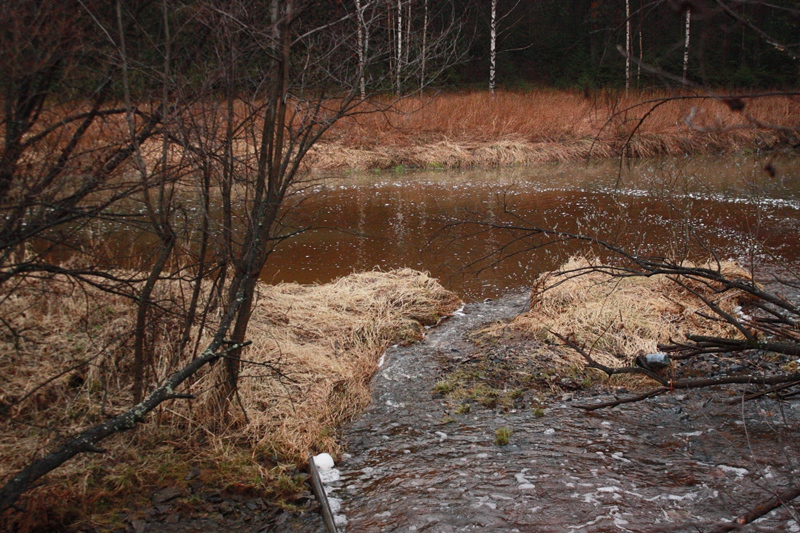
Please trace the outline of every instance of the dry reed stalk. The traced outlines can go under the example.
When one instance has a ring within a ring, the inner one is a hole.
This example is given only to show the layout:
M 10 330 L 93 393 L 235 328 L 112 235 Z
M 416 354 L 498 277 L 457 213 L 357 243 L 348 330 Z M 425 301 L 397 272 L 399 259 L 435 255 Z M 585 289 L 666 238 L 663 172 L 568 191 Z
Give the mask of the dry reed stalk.
M 192 465 L 203 466 L 203 482 L 220 487 L 231 485 L 279 495 L 282 477 L 293 462 L 304 462 L 309 451 L 338 452 L 334 429 L 358 414 L 370 401 L 369 382 L 387 345 L 419 339 L 425 325 L 431 325 L 458 308 L 459 299 L 425 274 L 405 269 L 397 271 L 354 274 L 327 285 L 305 286 L 290 284 L 260 287 L 248 337 L 254 344 L 246 350 L 240 394 L 249 421 L 235 420 L 228 429 L 208 430 L 214 425 L 201 408 L 214 368 L 199 375 L 190 390 L 200 396 L 195 402 L 175 401 L 165 404 L 134 434 L 121 435 L 104 443 L 108 453 L 79 457 L 48 475 L 44 485 L 25 495 L 26 513 L 18 515 L 9 530 L 26 531 L 48 522 L 84 518 L 109 504 L 102 502 L 148 498 L 152 490 L 165 484 L 180 484 Z M 128 299 L 76 284 L 61 275 L 24 281 L 12 294 L 0 295 L 0 311 L 13 329 L 0 328 L 0 407 L 9 407 L 0 420 L 0 481 L 63 438 L 122 410 L 131 403 L 130 340 L 135 319 L 135 304 Z M 174 348 L 180 335 L 179 319 L 166 314 L 155 319 L 154 373 L 160 378 L 189 360 L 174 361 Z M 153 297 L 163 306 L 177 305 L 187 289 L 181 281 L 163 282 Z M 273 456 L 290 465 L 265 464 L 260 458 Z M 280 381 L 268 367 L 279 369 L 286 377 Z M 50 376 L 63 376 L 43 384 Z
M 580 159 L 618 157 L 625 148 L 625 155 L 633 157 L 692 154 L 731 153 L 747 148 L 769 148 L 783 142 L 772 126 L 799 127 L 800 104 L 778 96 L 748 100 L 744 113 L 734 112 L 722 101 L 706 99 L 668 101 L 652 110 L 655 101 L 675 95 L 655 92 L 625 94 L 609 91 L 599 91 L 587 98 L 582 92 L 540 90 L 529 93 L 497 92 L 494 97 L 485 92 L 475 92 L 408 98 L 395 102 L 380 102 L 383 107 L 394 106 L 390 111 L 362 114 L 342 119 L 316 148 L 309 163 L 311 168 L 389 168 L 395 166 L 450 168 L 509 166 Z M 381 105 L 365 104 L 363 111 L 378 109 Z M 766 127 L 755 127 L 759 121 Z
M 570 337 L 577 343 L 591 349 L 592 356 L 600 363 L 612 367 L 629 366 L 637 355 L 656 352 L 658 343 L 683 339 L 687 333 L 717 336 L 737 336 L 736 330 L 727 323 L 710 320 L 701 314 L 712 315 L 702 300 L 666 276 L 615 278 L 606 272 L 591 268 L 603 266 L 583 258 L 573 258 L 556 271 L 544 274 L 535 282 L 529 311 L 508 326 L 540 339 L 556 340 L 551 331 Z M 729 313 L 735 314 L 735 309 L 747 298 L 744 293 L 733 291 L 717 292 L 718 288 L 682 278 L 682 282 Z M 724 262 L 720 265 L 722 273 L 731 278 L 749 279 L 747 272 L 733 262 Z M 576 352 L 562 352 L 566 366 L 584 363 Z M 710 269 L 714 265 L 703 265 Z

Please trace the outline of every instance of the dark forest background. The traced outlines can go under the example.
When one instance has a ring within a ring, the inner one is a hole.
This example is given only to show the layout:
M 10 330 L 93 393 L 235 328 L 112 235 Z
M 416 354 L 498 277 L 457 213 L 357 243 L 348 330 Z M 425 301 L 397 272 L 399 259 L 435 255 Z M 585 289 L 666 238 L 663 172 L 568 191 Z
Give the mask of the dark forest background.
M 543 86 L 562 88 L 615 87 L 624 85 L 625 58 L 618 48 L 624 48 L 626 28 L 625 0 L 497 0 L 497 17 L 507 17 L 498 24 L 497 80 L 500 87 L 515 89 Z M 686 8 L 692 8 L 688 79 L 707 86 L 734 88 L 784 88 L 797 85 L 799 71 L 797 62 L 785 51 L 767 42 L 764 37 L 751 30 L 743 20 L 734 18 L 712 2 L 630 0 L 632 56 L 637 61 L 641 50 L 642 63 L 676 76 L 682 76 Z M 726 3 L 734 12 L 789 49 L 797 51 L 800 40 L 800 5 L 797 1 L 778 1 L 772 2 L 748 1 Z M 452 69 L 449 81 L 454 85 L 486 83 L 489 48 L 489 1 L 465 3 L 464 11 L 468 12 L 475 32 L 467 62 Z M 638 85 L 642 88 L 665 85 L 666 78 L 645 69 L 639 74 Z M 636 84 L 637 68 L 633 65 L 632 86 Z

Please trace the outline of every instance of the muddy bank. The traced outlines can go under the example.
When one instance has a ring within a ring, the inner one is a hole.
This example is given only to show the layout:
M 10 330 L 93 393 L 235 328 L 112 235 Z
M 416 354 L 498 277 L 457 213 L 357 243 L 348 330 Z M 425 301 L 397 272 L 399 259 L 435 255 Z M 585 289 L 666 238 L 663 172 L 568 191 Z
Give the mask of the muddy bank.
M 340 500 L 347 531 L 600 531 L 709 530 L 713 524 L 734 518 L 788 485 L 800 466 L 797 444 L 800 404 L 768 401 L 728 405 L 729 394 L 718 391 L 673 394 L 648 401 L 591 414 L 572 408 L 573 403 L 615 393 L 601 388 L 585 393 L 551 393 L 542 405 L 524 399 L 516 405 L 485 407 L 475 403 L 469 412 L 462 412 L 435 390 L 444 366 L 482 356 L 467 333 L 488 322 L 508 319 L 525 310 L 525 295 L 516 295 L 493 302 L 473 304 L 434 330 L 419 344 L 391 349 L 374 381 L 373 404 L 344 434 L 349 452 L 340 463 L 341 479 L 333 485 L 332 496 Z M 771 513 L 758 525 L 796 531 L 797 508 L 788 508 Z M 505 354 L 524 352 L 525 344 L 491 347 L 491 356 L 500 362 Z M 502 446 L 497 431 L 503 427 L 510 431 L 509 443 Z

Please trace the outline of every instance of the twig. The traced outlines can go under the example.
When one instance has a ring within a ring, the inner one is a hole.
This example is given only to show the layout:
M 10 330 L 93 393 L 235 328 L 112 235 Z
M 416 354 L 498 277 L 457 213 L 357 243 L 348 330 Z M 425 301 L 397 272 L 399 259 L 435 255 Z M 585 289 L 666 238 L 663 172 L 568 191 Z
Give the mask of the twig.
M 730 400 L 727 402 L 729 405 L 733 405 L 737 403 L 747 401 L 761 397 L 767 395 L 771 393 L 776 392 L 790 388 L 800 384 L 800 381 L 793 381 L 793 382 L 781 384 L 752 394 L 746 395 L 742 398 L 737 398 Z
M 587 411 L 592 411 L 608 407 L 614 407 L 619 405 L 641 401 L 653 397 L 657 396 L 669 391 L 670 389 L 666 387 L 662 387 L 642 394 L 623 398 L 617 398 L 614 400 L 593 404 L 577 404 L 572 406 Z

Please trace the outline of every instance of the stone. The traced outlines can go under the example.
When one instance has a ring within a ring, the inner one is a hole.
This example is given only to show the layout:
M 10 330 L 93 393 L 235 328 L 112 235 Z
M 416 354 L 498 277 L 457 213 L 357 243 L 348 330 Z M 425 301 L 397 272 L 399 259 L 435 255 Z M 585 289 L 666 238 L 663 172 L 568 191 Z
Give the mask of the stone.
M 156 504 L 160 504 L 169 501 L 178 497 L 182 496 L 183 492 L 181 488 L 177 487 L 168 487 L 155 492 L 151 497 L 151 500 Z

